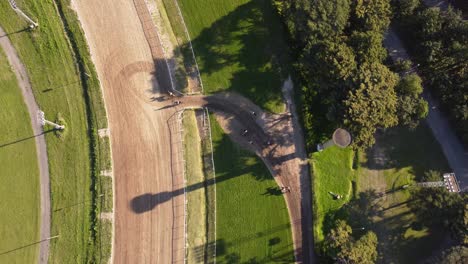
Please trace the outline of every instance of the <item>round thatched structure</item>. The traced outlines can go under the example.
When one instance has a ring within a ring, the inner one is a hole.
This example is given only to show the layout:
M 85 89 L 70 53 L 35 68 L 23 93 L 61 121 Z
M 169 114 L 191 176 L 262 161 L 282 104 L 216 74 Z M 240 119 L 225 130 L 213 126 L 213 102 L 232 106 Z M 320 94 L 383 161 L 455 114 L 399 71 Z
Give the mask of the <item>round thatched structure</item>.
M 340 128 L 339 128 L 335 130 L 332 137 L 334 144 L 342 148 L 346 147 L 350 145 L 352 139 L 350 134 L 347 130 Z

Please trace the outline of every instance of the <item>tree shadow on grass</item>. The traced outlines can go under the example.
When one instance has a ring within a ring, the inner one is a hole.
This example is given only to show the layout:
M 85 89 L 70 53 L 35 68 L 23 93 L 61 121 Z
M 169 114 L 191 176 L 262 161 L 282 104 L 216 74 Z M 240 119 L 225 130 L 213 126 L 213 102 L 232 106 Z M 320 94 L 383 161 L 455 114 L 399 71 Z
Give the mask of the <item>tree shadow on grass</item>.
M 377 140 L 380 142 L 378 147 L 380 150 L 375 147 L 368 150 L 370 158 L 374 152 L 383 151 L 383 162 L 379 163 L 379 160 L 370 160 L 366 163 L 360 165 L 364 167 L 380 170 L 385 169 L 401 169 L 409 167 L 411 171 L 416 177 L 416 181 L 421 180 L 426 172 L 430 170 L 438 171 L 442 173 L 449 170 L 448 163 L 439 145 L 435 140 L 428 126 L 423 121 L 416 129 L 412 130 L 407 128 L 399 127 L 391 128 L 384 131 L 379 131 L 376 135 Z
M 281 103 L 282 99 L 281 92 L 281 74 L 285 79 L 287 69 L 281 67 L 287 68 L 288 57 L 282 34 L 282 26 L 270 2 L 266 0 L 250 1 L 250 2 L 238 7 L 233 11 L 213 23 L 210 27 L 203 30 L 192 42 L 193 47 L 204 79 L 207 92 L 216 92 L 228 89 L 240 92 L 248 97 L 261 106 L 271 111 L 272 107 L 271 103 Z
M 216 171 L 216 179 L 210 179 L 168 192 L 162 192 L 154 194 L 150 193 L 146 193 L 135 197 L 130 201 L 130 207 L 132 211 L 138 214 L 150 211 L 160 204 L 164 203 L 186 192 L 190 192 L 229 180 L 236 177 L 247 176 L 245 175 L 251 174 L 255 180 L 261 181 L 269 179 L 272 179 L 272 177 L 264 164 L 260 160 L 252 154 L 234 144 L 225 133 L 221 139 L 213 144 L 214 150 L 215 163 L 217 164 Z M 229 158 L 234 154 L 235 156 L 239 156 L 239 159 Z M 218 159 L 215 157 L 225 157 L 222 159 Z
M 205 259 L 205 252 L 206 248 L 212 249 L 206 253 L 208 260 L 204 263 L 213 263 L 209 261 L 215 255 L 219 263 L 289 263 L 293 262 L 294 252 L 290 250 L 293 244 L 281 244 L 281 239 L 274 234 L 290 228 L 289 224 L 284 225 L 281 225 L 246 236 L 231 241 L 227 241 L 224 239 L 218 239 L 212 242 L 208 242 L 207 244 L 187 249 L 193 251 L 196 258 L 197 263 L 202 263 Z M 245 261 L 241 261 L 241 253 L 232 248 L 243 244 L 260 239 L 268 237 L 268 255 L 262 258 L 253 257 Z M 215 246 L 216 244 L 216 252 L 214 252 Z

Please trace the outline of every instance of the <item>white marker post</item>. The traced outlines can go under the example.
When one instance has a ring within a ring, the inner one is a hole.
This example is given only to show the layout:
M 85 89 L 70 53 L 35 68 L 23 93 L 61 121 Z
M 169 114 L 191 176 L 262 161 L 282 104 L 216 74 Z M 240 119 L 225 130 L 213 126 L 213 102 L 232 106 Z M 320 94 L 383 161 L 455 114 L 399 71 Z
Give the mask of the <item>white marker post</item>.
M 49 121 L 45 119 L 45 115 L 43 111 L 39 110 L 38 113 L 38 119 L 39 123 L 43 126 L 46 124 L 48 124 L 54 126 L 55 129 L 60 130 L 64 130 L 65 128 L 65 126 L 64 125 L 60 125 L 53 122 Z

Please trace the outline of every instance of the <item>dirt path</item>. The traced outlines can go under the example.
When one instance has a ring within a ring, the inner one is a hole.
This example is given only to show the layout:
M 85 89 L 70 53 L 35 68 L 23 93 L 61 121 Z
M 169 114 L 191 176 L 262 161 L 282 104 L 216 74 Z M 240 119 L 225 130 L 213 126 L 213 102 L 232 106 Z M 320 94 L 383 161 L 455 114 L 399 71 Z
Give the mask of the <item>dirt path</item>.
M 15 74 L 30 116 L 33 130 L 36 147 L 40 176 L 40 202 L 41 206 L 40 233 L 40 246 L 38 263 L 42 264 L 46 264 L 48 260 L 50 229 L 50 187 L 48 161 L 46 145 L 42 127 L 37 118 L 37 113 L 39 109 L 34 97 L 28 75 L 24 66 L 21 62 L 13 46 L 3 29 L 0 26 L 0 45 L 5 52 L 8 60 Z
M 460 183 L 461 190 L 468 190 L 468 152 L 465 152 L 463 145 L 458 138 L 449 124 L 448 120 L 440 110 L 436 101 L 426 88 L 423 94 L 429 105 L 429 114 L 426 121 L 431 129 L 434 136 L 439 143 L 450 166 L 455 173 Z M 385 47 L 389 50 L 389 54 L 392 58 L 394 60 L 400 59 L 409 60 L 410 58 L 405 49 L 398 36 L 394 30 L 389 29 L 386 35 L 384 42 Z

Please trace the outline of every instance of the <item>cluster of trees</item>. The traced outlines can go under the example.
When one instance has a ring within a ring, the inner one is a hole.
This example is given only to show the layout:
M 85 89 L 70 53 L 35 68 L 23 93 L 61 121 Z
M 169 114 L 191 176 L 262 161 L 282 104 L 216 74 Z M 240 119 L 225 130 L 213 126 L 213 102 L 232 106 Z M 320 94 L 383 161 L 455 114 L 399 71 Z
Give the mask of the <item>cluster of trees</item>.
M 419 222 L 430 228 L 435 228 L 445 230 L 450 234 L 454 242 L 453 246 L 442 252 L 437 256 L 429 258 L 425 263 L 440 263 L 455 264 L 468 262 L 468 195 L 465 193 L 451 193 L 443 188 L 423 188 L 412 191 L 412 198 L 413 202 L 409 205 L 418 218 Z M 436 172 L 429 172 L 423 181 L 436 181 L 440 180 L 440 174 Z
M 450 8 L 446 11 L 442 11 L 438 8 L 428 8 L 420 4 L 420 0 L 400 0 L 394 2 L 399 28 L 403 35 L 408 47 L 413 55 L 420 65 L 419 69 L 427 85 L 436 96 L 453 121 L 454 126 L 465 144 L 468 144 L 468 25 L 468 21 L 463 19 L 460 11 Z
M 308 133 L 307 143 L 310 148 L 323 136 L 329 137 L 331 131 L 338 126 L 344 126 L 351 131 L 355 145 L 363 148 L 371 146 L 374 142 L 374 133 L 378 127 L 386 128 L 397 125 L 401 120 L 403 124 L 416 124 L 418 119 L 427 115 L 427 107 L 419 98 L 421 88 L 408 88 L 408 85 L 420 85 L 414 78 L 400 84 L 400 78 L 384 64 L 387 54 L 382 44 L 383 36 L 390 22 L 392 13 L 390 0 L 353 1 L 349 0 L 274 0 L 275 7 L 282 18 L 290 34 L 293 49 L 297 58 L 296 68 L 302 83 L 303 113 L 304 125 Z
M 412 193 L 412 197 L 414 201 L 410 205 L 411 208 L 421 222 L 426 226 L 440 228 L 449 231 L 452 236 L 452 238 L 460 244 L 468 244 L 468 195 L 465 193 L 451 193 L 442 188 L 432 189 L 434 188 L 423 188 Z
M 357 239 L 352 236 L 352 228 L 343 220 L 339 220 L 335 223 L 335 227 L 328 233 L 324 243 L 324 251 L 327 256 L 336 263 L 352 263 L 367 264 L 374 263 L 377 259 L 377 243 L 378 243 L 376 234 L 371 231 L 366 233 Z

